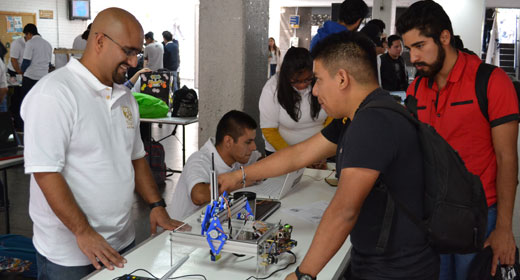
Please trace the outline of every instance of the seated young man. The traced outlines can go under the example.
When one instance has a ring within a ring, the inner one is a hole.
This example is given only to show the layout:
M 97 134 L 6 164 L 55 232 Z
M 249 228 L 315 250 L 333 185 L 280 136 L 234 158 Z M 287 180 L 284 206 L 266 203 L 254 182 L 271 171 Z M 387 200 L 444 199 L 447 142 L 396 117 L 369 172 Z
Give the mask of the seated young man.
M 199 151 L 195 152 L 189 157 L 178 182 L 174 192 L 172 201 L 167 208 L 169 214 L 179 220 L 182 220 L 192 214 L 202 206 L 210 201 L 210 177 L 212 154 L 214 154 L 215 171 L 218 174 L 239 170 L 241 166 L 248 165 L 257 161 L 261 155 L 256 149 L 255 138 L 257 125 L 254 119 L 245 113 L 233 110 L 227 113 L 222 117 L 217 126 L 216 139 L 210 138 Z
M 378 190 L 376 182 L 379 178 L 387 187 L 395 199 L 406 205 L 408 209 L 419 216 L 423 216 L 423 159 L 416 127 L 399 113 L 380 108 L 364 108 L 370 101 L 381 100 L 394 102 L 392 97 L 378 86 L 375 49 L 367 37 L 357 32 L 331 34 L 315 46 L 312 53 L 316 80 L 313 92 L 328 115 L 336 119 L 319 133 L 302 142 L 279 151 L 256 163 L 244 168 L 247 181 L 276 176 L 304 167 L 311 163 L 337 154 L 336 169 L 339 176 L 338 188 L 322 218 L 309 249 L 300 266 L 286 279 L 314 279 L 343 244 L 349 235 L 352 246 L 350 279 L 437 279 L 439 271 L 439 256 L 429 245 L 425 233 L 407 217 L 401 209 L 396 209 L 387 244 L 382 252 L 376 249 L 385 213 L 387 194 Z M 220 191 L 237 189 L 242 179 L 241 170 L 219 175 Z M 347 125 L 343 124 L 343 118 L 348 118 Z

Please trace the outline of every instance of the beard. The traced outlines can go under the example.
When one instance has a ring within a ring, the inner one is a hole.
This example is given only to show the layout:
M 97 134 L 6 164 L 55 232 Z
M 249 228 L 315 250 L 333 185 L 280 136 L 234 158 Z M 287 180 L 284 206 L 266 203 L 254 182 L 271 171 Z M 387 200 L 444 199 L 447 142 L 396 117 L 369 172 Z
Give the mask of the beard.
M 124 63 L 120 63 L 113 72 L 112 77 L 113 82 L 119 84 L 123 84 L 126 80 L 126 71 L 122 73 L 119 70 L 122 65 L 128 66 L 127 67 L 127 68 L 131 67 Z
M 437 75 L 440 71 L 442 69 L 446 54 L 444 48 L 443 50 L 442 46 L 438 45 L 438 49 L 437 56 L 436 60 L 431 64 L 428 64 L 424 62 L 417 62 L 413 64 L 415 67 L 420 66 L 424 66 L 423 70 L 419 70 L 417 69 L 418 74 L 425 77 L 430 78 L 432 78 Z

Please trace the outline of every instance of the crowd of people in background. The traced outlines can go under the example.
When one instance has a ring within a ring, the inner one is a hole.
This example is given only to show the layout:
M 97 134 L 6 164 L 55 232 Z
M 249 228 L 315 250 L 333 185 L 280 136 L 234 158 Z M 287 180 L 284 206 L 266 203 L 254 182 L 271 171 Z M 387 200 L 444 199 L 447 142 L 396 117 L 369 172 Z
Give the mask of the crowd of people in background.
M 398 34 L 386 35 L 384 22 L 378 19 L 367 21 L 368 7 L 363 0 L 346 0 L 341 4 L 338 21 L 326 21 L 311 40 L 310 48 L 290 47 L 283 57 L 273 37 L 268 40 L 268 78 L 259 98 L 260 126 L 265 142 L 267 158 L 261 160 L 255 144 L 257 123 L 248 113 L 233 110 L 225 114 L 217 125 L 217 134 L 188 159 L 174 196 L 175 206 L 167 209 L 149 170 L 139 129 L 139 108 L 128 88 L 139 90 L 139 74 L 150 71 L 167 71 L 172 73 L 174 90 L 178 89 L 179 43 L 169 31 L 162 32 L 162 42 L 157 41 L 152 31 L 144 33 L 139 21 L 125 10 L 114 8 L 105 9 L 72 44 L 75 49 L 84 51 L 65 66 L 50 74 L 52 47 L 39 33 L 34 23 L 23 28 L 23 36 L 12 42 L 7 68 L 0 60 L 0 102 L 4 101 L 7 92 L 6 75 L 22 78 L 11 99 L 11 109 L 17 131 L 26 130 L 25 172 L 32 174 L 30 212 L 34 225 L 34 236 L 40 277 L 51 280 L 56 274 L 71 280 L 86 275 L 104 265 L 110 269 L 125 266 L 122 254 L 134 246 L 135 234 L 129 217 L 135 190 L 151 208 L 150 223 L 153 233 L 157 226 L 172 230 L 181 224 L 181 220 L 209 201 L 209 154 L 215 154 L 221 192 L 244 188 L 261 179 L 280 175 L 303 167 L 326 168 L 326 160 L 334 156 L 339 186 L 321 221 L 313 241 L 303 261 L 287 279 L 314 279 L 350 235 L 352 246 L 350 279 L 465 279 L 475 255 L 440 254 L 430 246 L 427 233 L 418 228 L 402 210 L 396 210 L 388 241 L 383 251 L 379 251 L 378 240 L 387 206 L 387 193 L 381 194 L 379 187 L 383 185 L 422 218 L 424 190 L 423 158 L 416 128 L 396 112 L 368 106 L 372 101 L 396 102 L 389 92 L 403 92 L 416 98 L 417 119 L 433 127 L 460 155 L 469 171 L 480 177 L 488 204 L 486 244 L 493 252 L 491 274 L 496 274 L 496 264 L 511 265 L 515 262 L 515 243 L 512 231 L 512 215 L 518 175 L 517 149 L 519 112 L 518 100 L 511 79 L 498 67 L 490 75 L 484 110 L 475 94 L 475 79 L 481 58 L 464 50 L 454 33 L 450 19 L 442 7 L 434 1 L 424 0 L 413 3 L 396 22 Z M 408 77 L 402 47 L 409 48 L 410 61 L 417 70 L 417 77 Z M 99 190 L 102 185 L 104 195 L 92 198 Z M 115 206 L 111 197 L 119 197 L 119 203 Z M 106 119 L 107 109 L 112 119 Z

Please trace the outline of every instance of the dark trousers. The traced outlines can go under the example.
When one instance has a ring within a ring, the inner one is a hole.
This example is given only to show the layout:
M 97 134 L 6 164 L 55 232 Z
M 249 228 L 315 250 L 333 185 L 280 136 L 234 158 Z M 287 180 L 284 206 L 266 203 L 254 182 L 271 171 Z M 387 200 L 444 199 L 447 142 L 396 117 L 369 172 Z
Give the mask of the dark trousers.
M 23 131 L 23 121 L 20 115 L 20 108 L 23 101 L 26 95 L 31 89 L 38 81 L 28 78 L 24 76 L 22 82 L 22 86 L 18 93 L 16 90 L 11 99 L 10 111 L 13 116 L 14 120 L 15 130 L 18 131 Z

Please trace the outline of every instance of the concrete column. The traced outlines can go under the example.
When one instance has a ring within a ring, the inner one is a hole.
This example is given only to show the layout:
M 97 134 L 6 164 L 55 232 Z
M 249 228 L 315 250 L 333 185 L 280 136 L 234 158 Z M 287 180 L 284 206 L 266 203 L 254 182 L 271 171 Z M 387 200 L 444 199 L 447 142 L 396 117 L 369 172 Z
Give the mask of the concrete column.
M 199 45 L 199 146 L 203 145 L 208 138 L 215 135 L 217 122 L 227 111 L 234 109 L 243 111 L 251 115 L 259 123 L 258 102 L 262 88 L 266 81 L 267 73 L 268 21 L 269 0 L 244 1 L 240 0 L 200 0 Z M 257 144 L 263 151 L 263 141 L 261 135 L 257 133 Z
M 373 0 L 372 13 L 372 19 L 378 19 L 382 20 L 385 24 L 386 28 L 384 32 L 389 36 L 395 34 L 396 8 L 396 0 Z
M 450 18 L 454 32 L 454 35 L 460 35 L 465 47 L 479 55 L 481 55 L 482 40 L 485 12 L 485 0 L 436 0 L 444 9 Z

